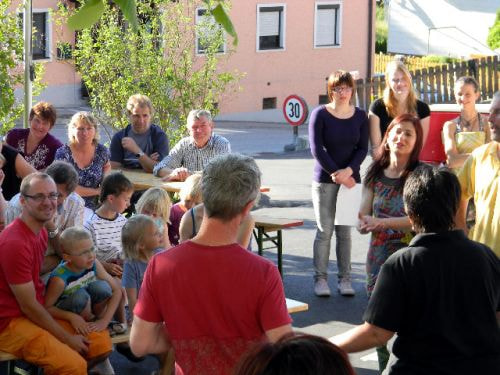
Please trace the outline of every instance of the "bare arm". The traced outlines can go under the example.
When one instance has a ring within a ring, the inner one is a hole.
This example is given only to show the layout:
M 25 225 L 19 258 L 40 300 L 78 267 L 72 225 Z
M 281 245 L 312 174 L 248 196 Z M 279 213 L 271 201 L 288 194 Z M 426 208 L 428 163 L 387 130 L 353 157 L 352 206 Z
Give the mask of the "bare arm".
M 123 167 L 123 165 L 119 162 L 114 161 L 110 161 L 110 165 L 112 169 L 122 169 Z
M 275 343 L 276 342 L 284 335 L 292 332 L 292 329 L 291 324 L 287 324 L 267 331 L 265 333 L 268 339 L 271 343 Z
M 17 176 L 22 179 L 23 178 L 28 175 L 34 172 L 36 172 L 36 169 L 31 166 L 24 158 L 21 154 L 17 154 L 15 161 L 15 168 Z
M 82 197 L 84 197 L 95 196 L 100 194 L 100 188 L 91 188 L 78 185 L 74 191 Z
M 35 289 L 33 282 L 32 281 L 22 284 L 11 284 L 9 285 L 18 303 L 23 314 L 37 325 L 53 334 L 58 340 L 68 345 L 73 349 L 80 353 L 85 353 L 88 349 L 88 340 L 79 335 L 71 335 L 67 332 L 56 322 L 45 308 L 37 301 Z
M 358 218 L 357 230 L 363 235 L 369 232 L 363 228 L 364 222 L 363 217 L 367 216 L 371 216 L 372 212 L 373 200 L 374 194 L 372 188 L 366 187 L 363 183 L 362 190 L 362 194 L 360 207 L 359 211 Z
M 457 229 L 461 229 L 465 231 L 465 233 L 468 233 L 468 229 L 466 223 L 466 215 L 467 207 L 469 199 L 461 199 L 455 218 L 455 228 Z
M 143 320 L 137 316 L 134 316 L 130 337 L 130 347 L 135 356 L 141 357 L 147 354 L 158 354 L 166 352 L 170 346 L 166 337 L 163 323 L 156 323 Z
M 342 334 L 329 338 L 330 341 L 349 353 L 357 352 L 369 349 L 375 347 L 379 347 L 385 345 L 394 334 L 394 332 L 386 330 L 366 322 L 365 323 L 354 328 Z
M 380 118 L 372 112 L 370 110 L 369 115 L 369 127 L 370 143 L 372 152 L 371 153 L 373 157 L 373 152 L 380 144 L 382 140 L 382 135 L 380 129 Z
M 466 159 L 468 158 L 469 154 L 460 154 L 457 149 L 456 144 L 455 138 L 456 128 L 456 123 L 452 121 L 449 121 L 444 124 L 443 129 L 443 139 L 444 149 L 447 156 L 447 161 L 448 167 L 452 168 L 456 168 L 460 167 L 464 164 Z
M 429 133 L 430 127 L 430 116 L 428 116 L 420 120 L 423 132 L 423 138 L 422 147 L 425 146 L 426 141 Z

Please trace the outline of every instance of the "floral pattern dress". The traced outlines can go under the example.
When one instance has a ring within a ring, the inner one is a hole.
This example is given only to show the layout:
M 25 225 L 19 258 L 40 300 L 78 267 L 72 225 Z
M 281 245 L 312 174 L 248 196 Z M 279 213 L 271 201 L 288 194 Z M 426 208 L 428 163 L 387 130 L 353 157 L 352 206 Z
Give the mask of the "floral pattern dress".
M 369 296 L 371 296 L 381 267 L 384 264 L 388 257 L 398 250 L 408 245 L 411 238 L 411 234 L 406 232 L 387 229 L 387 230 L 376 232 L 372 232 L 366 265 L 367 275 L 367 291 Z M 372 187 L 374 194 L 372 208 L 373 216 L 378 218 L 401 217 L 406 216 L 403 202 L 402 189 L 398 189 L 399 178 L 389 178 L 383 175 L 373 183 Z
M 110 159 L 110 152 L 105 146 L 98 144 L 96 148 L 94 157 L 91 163 L 87 166 L 83 168 L 79 167 L 73 157 L 70 147 L 67 145 L 60 147 L 56 152 L 55 160 L 63 160 L 73 165 L 78 173 L 80 186 L 92 188 L 99 188 L 104 176 L 103 169 Z M 95 211 L 97 204 L 97 196 L 82 197 L 85 201 L 85 206 Z

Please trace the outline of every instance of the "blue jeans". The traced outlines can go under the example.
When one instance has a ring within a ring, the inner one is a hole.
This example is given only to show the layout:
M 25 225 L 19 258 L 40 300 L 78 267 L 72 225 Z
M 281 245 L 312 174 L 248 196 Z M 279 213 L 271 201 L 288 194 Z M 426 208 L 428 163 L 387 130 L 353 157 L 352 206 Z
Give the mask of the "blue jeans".
M 84 309 L 90 298 L 91 306 L 102 302 L 110 298 L 112 294 L 112 289 L 108 282 L 104 280 L 97 280 L 79 289 L 56 304 L 57 307 L 63 310 L 72 312 L 79 315 Z
M 320 183 L 312 181 L 312 199 L 317 225 L 317 230 L 313 246 L 313 261 L 315 274 L 313 279 L 327 279 L 327 274 L 332 234 L 335 229 L 336 243 L 336 253 L 338 269 L 338 279 L 349 278 L 351 271 L 351 227 L 343 225 L 334 225 L 337 196 L 340 186 L 332 183 Z

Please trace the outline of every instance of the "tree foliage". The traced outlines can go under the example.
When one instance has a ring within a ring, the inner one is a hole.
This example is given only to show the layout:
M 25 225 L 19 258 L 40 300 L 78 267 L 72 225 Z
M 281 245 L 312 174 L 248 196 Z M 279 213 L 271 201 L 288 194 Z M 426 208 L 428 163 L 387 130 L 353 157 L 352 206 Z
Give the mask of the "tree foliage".
M 186 116 L 192 108 L 203 108 L 214 111 L 217 103 L 224 94 L 228 94 L 235 88 L 239 74 L 235 72 L 222 72 L 221 65 L 229 54 L 218 54 L 219 48 L 224 45 L 224 33 L 211 17 L 203 17 L 201 24 L 195 25 L 194 19 L 197 2 L 193 0 L 174 2 L 162 0 L 150 0 L 146 2 L 139 2 L 137 7 L 138 25 L 135 31 L 128 27 L 119 8 L 105 3 L 105 10 L 99 22 L 89 29 L 85 29 L 79 34 L 74 54 L 77 69 L 88 89 L 91 104 L 101 120 L 117 128 L 125 127 L 129 121 L 124 108 L 129 96 L 136 93 L 146 94 L 152 100 L 155 111 L 154 122 L 169 134 L 170 139 L 174 142 L 184 135 Z M 196 58 L 195 50 L 197 33 L 205 50 L 204 56 Z
M 498 9 L 496 15 L 495 23 L 494 23 L 492 27 L 490 27 L 487 39 L 487 43 L 490 48 L 494 50 L 499 49 L 500 47 L 500 9 Z
M 81 30 L 90 27 L 96 23 L 104 13 L 106 0 L 80 0 L 82 7 L 68 19 L 68 25 L 75 30 Z M 238 40 L 237 35 L 233 25 L 223 5 L 226 0 L 203 0 L 213 17 L 224 29 L 227 33 L 233 37 L 233 42 L 236 47 Z M 136 9 L 136 0 L 114 0 L 114 2 L 121 10 L 125 18 L 130 24 L 131 28 L 136 31 L 139 24 Z M 168 0 L 171 1 L 178 1 L 176 0 Z
M 4 134 L 14 126 L 14 121 L 21 116 L 24 110 L 24 105 L 21 101 L 17 101 L 15 97 L 15 89 L 22 87 L 24 80 L 23 45 L 23 31 L 19 23 L 19 19 L 17 15 L 19 8 L 9 12 L 10 0 L 0 0 L 0 122 L 2 126 L 0 128 L 0 134 Z M 44 86 L 41 82 L 44 70 L 42 64 L 35 64 L 34 68 L 36 77 L 33 87 L 33 94 L 36 95 L 40 93 Z

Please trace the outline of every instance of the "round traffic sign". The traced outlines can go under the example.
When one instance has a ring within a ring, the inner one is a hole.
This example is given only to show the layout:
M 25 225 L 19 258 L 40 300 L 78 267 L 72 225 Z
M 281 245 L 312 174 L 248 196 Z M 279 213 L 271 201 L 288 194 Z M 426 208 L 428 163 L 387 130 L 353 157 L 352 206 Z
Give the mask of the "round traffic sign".
M 307 118 L 308 114 L 308 108 L 307 104 L 304 99 L 296 95 L 289 95 L 285 100 L 283 104 L 283 113 L 286 120 L 290 125 L 294 126 L 298 126 L 304 123 Z

